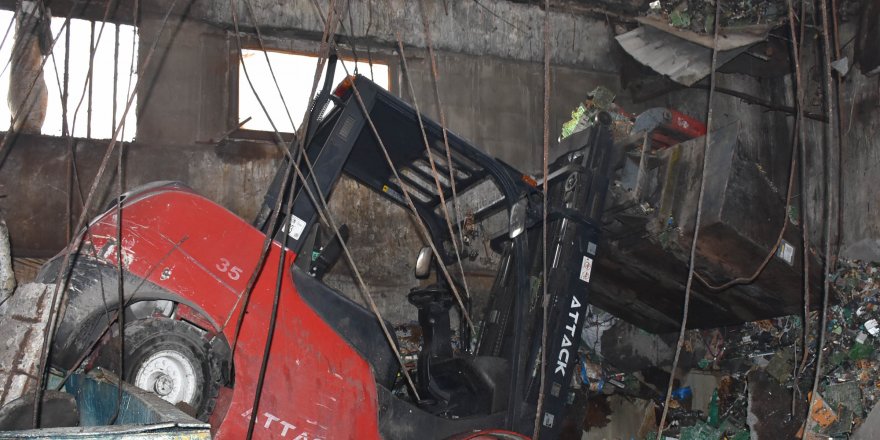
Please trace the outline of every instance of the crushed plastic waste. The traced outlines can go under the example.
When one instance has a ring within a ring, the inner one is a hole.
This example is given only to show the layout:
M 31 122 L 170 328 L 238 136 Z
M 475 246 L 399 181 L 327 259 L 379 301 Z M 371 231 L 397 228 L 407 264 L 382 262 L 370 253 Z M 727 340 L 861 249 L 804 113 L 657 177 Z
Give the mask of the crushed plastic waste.
M 818 341 L 819 311 L 813 311 L 809 317 L 811 334 L 806 335 L 807 357 L 802 354 L 803 323 L 800 316 L 786 316 L 717 329 L 687 331 L 683 352 L 701 355 L 688 368 L 704 371 L 720 377 L 714 390 L 699 389 L 676 380 L 663 437 L 673 439 L 749 439 L 747 376 L 750 371 L 761 370 L 785 389 L 795 393 L 804 407 L 797 416 L 803 421 L 807 397 L 814 379 Z M 831 277 L 833 296 L 825 321 L 826 335 L 817 399 L 802 438 L 846 439 L 862 423 L 880 399 L 880 263 L 841 260 Z M 589 352 L 591 345 L 585 344 L 584 353 L 590 360 L 591 378 L 600 370 L 605 386 L 599 394 L 618 393 L 654 401 L 658 419 L 664 402 L 668 372 L 650 373 L 645 371 L 623 372 L 603 363 L 602 356 Z M 698 393 L 705 396 L 707 392 L 711 395 L 707 410 L 694 408 L 693 401 Z M 595 343 L 601 335 L 594 335 L 589 338 Z M 654 438 L 653 432 L 644 438 Z
M 630 119 L 614 102 L 616 96 L 614 92 L 602 86 L 598 86 L 587 96 L 589 97 L 577 106 L 571 113 L 571 119 L 563 124 L 561 132 L 560 140 L 591 127 L 596 122 L 596 118 L 600 112 L 605 111 L 609 113 L 612 117 L 615 136 L 628 133 L 632 123 Z
M 703 0 L 659 0 L 650 5 L 648 14 L 664 18 L 673 27 L 690 30 L 699 33 L 710 33 L 714 30 L 715 3 Z M 724 8 L 722 8 L 720 20 L 722 27 L 736 27 L 776 22 L 784 19 L 787 12 L 787 7 L 785 1 L 773 0 L 737 0 L 724 3 Z

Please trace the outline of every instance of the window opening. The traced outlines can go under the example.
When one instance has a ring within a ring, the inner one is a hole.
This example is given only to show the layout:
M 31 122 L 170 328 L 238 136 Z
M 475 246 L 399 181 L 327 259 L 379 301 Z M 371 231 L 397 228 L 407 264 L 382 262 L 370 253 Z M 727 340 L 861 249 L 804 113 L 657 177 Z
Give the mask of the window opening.
M 260 106 L 243 70 L 245 65 L 255 90 L 265 106 L 278 131 L 282 133 L 293 133 L 294 129 L 284 109 L 285 102 L 295 124 L 300 124 L 311 100 L 307 98 L 311 90 L 318 59 L 317 56 L 305 55 L 274 51 L 266 51 L 284 100 L 283 102 L 276 88 L 266 59 L 261 50 L 249 49 L 242 49 L 242 58 L 244 66 L 239 62 L 238 89 L 238 123 L 250 118 L 241 128 L 248 130 L 273 131 L 272 125 Z M 384 89 L 388 90 L 390 81 L 388 65 L 375 62 L 372 63 L 373 81 Z M 370 64 L 366 62 L 356 62 L 349 60 L 340 60 L 351 73 L 356 69 L 369 77 Z M 337 84 L 345 78 L 345 69 L 337 65 L 333 83 Z M 323 79 L 327 66 L 320 76 Z M 332 108 L 332 102 L 328 109 Z
M 98 36 L 103 23 L 71 18 L 70 25 L 70 59 L 68 66 L 67 126 L 72 130 L 71 136 L 108 140 L 113 134 L 113 122 L 121 123 L 128 97 L 137 82 L 137 52 L 138 38 L 135 26 L 106 23 L 99 41 Z M 52 38 L 61 33 L 42 71 L 48 98 L 45 117 L 40 134 L 58 136 L 63 134 L 62 94 L 65 63 L 65 32 L 61 32 L 65 17 L 52 17 L 50 26 Z M 0 76 L 0 131 L 8 131 L 11 120 L 11 113 L 8 102 L 10 85 L 10 68 L 6 67 Z M 134 139 L 136 131 L 136 97 L 126 117 L 122 141 L 130 141 Z M 6 41 L 0 49 L 0 59 L 5 66 L 12 54 L 15 31 L 11 31 Z M 83 96 L 83 89 L 88 75 L 90 50 L 93 40 L 92 25 L 96 44 L 91 83 Z M 14 11 L 0 10 L 0 30 L 7 28 L 14 18 Z M 81 96 L 82 102 L 76 116 L 76 125 L 72 124 Z M 114 63 L 118 73 L 115 85 L 113 79 Z M 87 111 L 91 94 L 91 114 Z M 115 56 L 117 41 L 118 34 L 118 57 Z M 116 90 L 116 105 L 114 106 L 114 86 Z M 31 84 L 19 85 L 26 88 Z M 135 71 L 130 75 L 133 66 Z

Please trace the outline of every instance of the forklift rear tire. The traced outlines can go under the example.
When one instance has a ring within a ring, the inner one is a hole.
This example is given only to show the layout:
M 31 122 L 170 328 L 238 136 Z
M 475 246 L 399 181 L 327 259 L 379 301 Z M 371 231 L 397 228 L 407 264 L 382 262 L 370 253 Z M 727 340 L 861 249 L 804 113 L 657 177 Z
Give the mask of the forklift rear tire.
M 202 420 L 207 420 L 213 410 L 217 393 L 224 380 L 220 360 L 199 329 L 187 323 L 167 318 L 148 318 L 134 321 L 125 325 L 124 379 L 133 385 L 156 394 L 161 398 L 184 409 L 192 409 L 193 415 Z M 118 330 L 116 330 L 110 343 L 102 347 L 95 364 L 118 372 Z

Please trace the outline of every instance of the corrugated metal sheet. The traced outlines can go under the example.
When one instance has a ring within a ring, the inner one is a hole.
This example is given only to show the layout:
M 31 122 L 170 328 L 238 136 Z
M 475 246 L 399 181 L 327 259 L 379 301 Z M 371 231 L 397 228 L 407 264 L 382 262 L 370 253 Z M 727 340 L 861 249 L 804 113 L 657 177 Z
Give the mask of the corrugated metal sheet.
M 681 84 L 689 86 L 709 75 L 711 71 L 711 61 L 713 42 L 712 37 L 674 28 L 654 19 L 639 19 L 644 25 L 634 30 L 615 37 L 626 52 L 643 64 Z M 740 29 L 733 31 L 724 31 L 719 34 L 717 67 L 721 66 L 746 50 L 752 45 L 765 39 L 769 28 L 765 26 Z

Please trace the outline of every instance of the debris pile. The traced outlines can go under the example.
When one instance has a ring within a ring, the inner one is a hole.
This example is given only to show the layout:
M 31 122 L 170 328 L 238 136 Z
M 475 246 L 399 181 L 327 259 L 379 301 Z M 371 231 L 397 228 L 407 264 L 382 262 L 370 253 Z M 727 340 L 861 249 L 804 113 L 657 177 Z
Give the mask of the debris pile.
M 656 0 L 650 3 L 649 15 L 657 16 L 663 19 L 673 27 L 690 30 L 695 32 L 708 34 L 714 31 L 715 2 L 702 0 Z M 776 1 L 737 0 L 725 2 L 721 12 L 720 22 L 723 28 L 759 25 L 770 23 L 778 23 L 787 17 L 787 7 L 784 1 Z
M 839 268 L 831 279 L 839 303 L 829 307 L 825 322 L 827 334 L 824 355 L 826 360 L 822 373 L 819 391 L 834 419 L 834 424 L 819 424 L 814 410 L 810 418 L 817 422 L 813 427 L 815 432 L 830 436 L 843 436 L 859 426 L 867 415 L 880 399 L 880 349 L 880 324 L 880 264 L 845 260 L 839 262 Z
M 802 348 L 803 324 L 801 317 L 793 315 L 746 323 L 739 326 L 707 330 L 689 330 L 683 348 L 683 358 L 690 356 L 691 363 L 683 362 L 682 372 L 673 379 L 674 391 L 667 418 L 666 438 L 708 440 L 749 438 L 750 433 L 758 432 L 757 438 L 782 438 L 796 435 L 800 438 L 848 438 L 862 423 L 880 399 L 880 264 L 855 261 L 840 261 L 838 270 L 832 275 L 832 297 L 825 322 L 826 336 L 817 400 L 806 424 L 807 433 L 796 433 L 804 424 L 808 396 L 814 381 L 818 343 L 819 311 L 811 312 L 806 357 Z M 616 393 L 652 401 L 659 421 L 669 377 L 668 366 L 628 371 L 606 362 L 602 347 L 597 345 L 608 325 L 592 327 L 588 325 L 582 336 L 584 341 L 578 378 L 581 392 L 596 396 Z M 696 375 L 713 378 L 708 381 L 694 382 L 688 377 Z M 796 404 L 795 415 L 791 417 L 792 395 Z M 615 348 L 605 343 L 605 355 Z M 603 315 L 597 313 L 590 316 L 599 320 Z M 614 325 L 631 325 L 617 321 Z
M 559 140 L 565 139 L 573 134 L 583 131 L 594 125 L 599 113 L 603 111 L 607 112 L 612 116 L 614 137 L 617 139 L 628 134 L 632 126 L 631 117 L 614 103 L 616 97 L 615 93 L 603 86 L 598 86 L 589 94 L 587 98 L 574 109 L 571 114 L 571 119 L 562 125 L 561 134 Z

